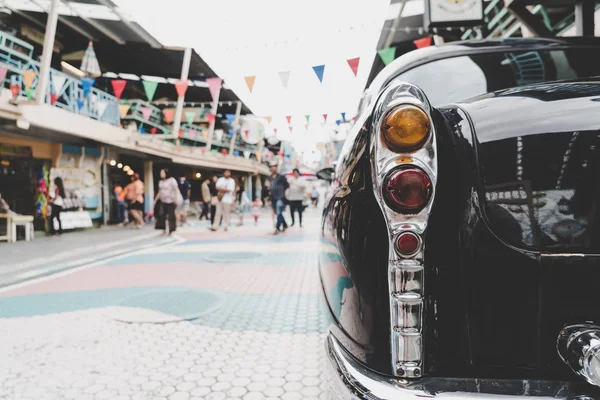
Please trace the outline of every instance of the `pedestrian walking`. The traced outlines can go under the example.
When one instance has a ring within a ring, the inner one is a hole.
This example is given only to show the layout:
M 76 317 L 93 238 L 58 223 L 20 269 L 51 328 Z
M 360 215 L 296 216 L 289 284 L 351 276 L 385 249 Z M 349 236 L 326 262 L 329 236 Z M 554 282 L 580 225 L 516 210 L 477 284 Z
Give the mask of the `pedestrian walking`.
M 245 190 L 240 190 L 240 194 L 238 199 L 237 206 L 236 210 L 239 217 L 238 227 L 243 225 L 244 215 L 248 210 L 251 206 L 251 202 L 249 199 Z
M 209 185 L 210 192 L 211 196 L 210 210 L 211 216 L 210 215 L 211 221 L 211 226 L 215 224 L 216 208 L 217 205 L 219 201 L 218 198 L 218 192 L 216 186 L 217 180 L 218 180 L 217 176 L 213 176 Z M 218 221 L 219 226 L 221 223 L 221 221 Z
M 255 225 L 258 225 L 259 215 L 260 217 L 260 211 L 262 204 L 262 203 L 258 198 L 252 202 L 252 215 L 254 219 L 255 223 Z
M 270 164 L 270 189 L 271 203 L 274 213 L 276 216 L 276 222 L 274 234 L 277 234 L 286 230 L 288 226 L 283 215 L 286 200 L 285 195 L 286 190 L 289 188 L 289 184 L 284 175 L 278 173 L 278 164 Z
M 182 174 L 179 180 L 178 185 L 182 198 L 182 203 L 178 206 L 177 215 L 181 223 L 181 227 L 187 224 L 187 218 L 189 210 L 190 205 L 191 185 L 184 174 Z
M 144 220 L 143 216 L 144 210 L 144 185 L 140 178 L 140 174 L 134 173 L 132 182 L 128 186 L 126 191 L 130 199 L 129 209 L 131 214 L 133 218 L 137 229 L 141 229 L 144 224 Z
M 116 205 L 117 219 L 117 224 L 121 226 L 123 225 L 127 218 L 127 203 L 125 199 L 125 192 L 123 186 L 117 185 L 114 189 L 114 197 Z
M 216 213 L 214 221 L 210 229 L 214 231 L 218 230 L 217 225 L 222 215 L 223 218 L 224 231 L 227 231 L 230 223 L 231 214 L 235 199 L 235 182 L 233 178 L 231 178 L 231 170 L 224 170 L 224 176 L 218 179 L 216 183 L 217 197 Z
M 289 186 L 286 197 L 288 200 L 290 208 L 291 220 L 291 226 L 294 226 L 295 222 L 295 213 L 298 212 L 299 222 L 299 226 L 302 227 L 302 215 L 304 207 L 303 204 L 303 200 L 305 193 L 305 188 L 306 186 L 302 179 L 300 175 L 300 172 L 297 168 L 293 170 L 293 176 L 288 180 Z
M 314 184 L 311 190 L 311 200 L 314 207 L 317 207 L 318 203 L 319 194 L 317 190 L 315 185 Z
M 199 218 L 201 221 L 204 216 L 209 221 L 209 212 L 211 204 L 211 195 L 210 188 L 209 183 L 210 185 L 210 181 L 207 177 L 203 182 L 201 186 L 202 206 L 202 210 Z
M 63 233 L 61 215 L 64 205 L 64 200 L 66 197 L 66 193 L 64 187 L 63 181 L 61 177 L 56 177 L 54 180 L 55 187 L 52 200 L 51 211 L 49 226 L 51 235 L 60 235 Z M 54 220 L 56 220 L 58 224 L 58 230 L 57 232 L 54 226 Z
M 160 199 L 160 207 L 158 216 L 156 216 L 156 229 L 162 229 L 165 234 L 168 232 L 170 236 L 176 229 L 176 217 L 175 213 L 178 197 L 180 196 L 179 187 L 176 180 L 172 177 L 170 175 L 166 168 L 160 171 L 160 180 L 158 185 L 159 189 L 154 201 L 156 203 Z

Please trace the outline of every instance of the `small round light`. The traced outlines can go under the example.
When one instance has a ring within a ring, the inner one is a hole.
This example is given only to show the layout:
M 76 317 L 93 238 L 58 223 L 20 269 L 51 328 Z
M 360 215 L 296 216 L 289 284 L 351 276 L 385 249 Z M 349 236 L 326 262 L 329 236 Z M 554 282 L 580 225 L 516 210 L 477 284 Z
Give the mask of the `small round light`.
M 420 245 L 420 241 L 417 235 L 411 232 L 404 232 L 398 236 L 396 244 L 398 250 L 402 255 L 407 256 L 414 255 L 418 250 Z
M 115 166 L 116 165 L 116 161 L 115 160 L 111 160 L 110 163 L 111 166 Z
M 126 165 L 122 167 L 123 171 L 127 172 L 131 170 L 131 167 L 127 165 Z
M 201 173 L 199 172 L 198 172 L 195 174 L 196 178 L 200 178 L 201 177 Z
M 127 171 L 127 175 L 131 176 L 134 175 L 134 171 L 130 169 L 131 170 Z
M 387 205 L 395 211 L 401 213 L 416 213 L 422 209 L 428 202 L 431 196 L 432 190 L 432 184 L 427 174 L 422 170 L 416 167 L 400 167 L 390 172 L 384 181 L 383 192 L 384 199 Z
M 396 108 L 389 112 L 385 117 L 381 128 L 383 141 L 392 151 L 399 152 L 406 152 L 413 151 L 419 148 L 424 144 L 428 137 L 431 129 L 431 123 L 429 118 L 425 112 L 416 106 L 405 105 Z
M 122 163 L 118 163 L 117 166 L 119 169 L 123 168 L 123 164 Z

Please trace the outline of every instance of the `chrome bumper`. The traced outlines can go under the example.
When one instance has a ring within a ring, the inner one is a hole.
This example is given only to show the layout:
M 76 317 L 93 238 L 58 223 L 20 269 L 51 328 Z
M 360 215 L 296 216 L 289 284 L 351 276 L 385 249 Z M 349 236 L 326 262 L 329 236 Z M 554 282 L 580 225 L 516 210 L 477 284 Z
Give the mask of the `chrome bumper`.
M 330 333 L 326 340 L 325 347 L 327 358 L 326 374 L 330 389 L 330 398 L 348 400 L 346 399 L 392 400 L 432 398 L 451 399 L 496 399 L 513 400 L 521 398 L 587 400 L 600 399 L 600 392 L 584 383 L 530 380 L 500 380 L 465 378 L 423 378 L 410 381 L 386 376 L 373 372 L 354 360 Z

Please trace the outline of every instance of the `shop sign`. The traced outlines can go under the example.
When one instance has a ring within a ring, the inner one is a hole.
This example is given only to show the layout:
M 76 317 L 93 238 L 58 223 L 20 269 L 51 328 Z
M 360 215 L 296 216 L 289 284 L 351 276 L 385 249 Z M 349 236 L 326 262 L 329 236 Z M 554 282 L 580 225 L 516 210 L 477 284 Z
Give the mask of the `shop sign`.
M 33 152 L 31 148 L 32 147 L 24 146 L 8 145 L 0 143 L 0 156 L 9 157 L 14 157 L 33 158 Z

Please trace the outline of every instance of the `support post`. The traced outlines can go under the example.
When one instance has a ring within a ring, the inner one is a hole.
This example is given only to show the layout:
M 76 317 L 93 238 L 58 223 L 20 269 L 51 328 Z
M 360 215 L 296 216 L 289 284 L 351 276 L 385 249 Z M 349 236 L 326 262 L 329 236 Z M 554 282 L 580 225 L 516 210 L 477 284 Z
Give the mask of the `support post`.
M 575 18 L 576 36 L 595 36 L 595 23 L 594 18 L 595 10 L 595 6 L 594 2 L 587 0 L 581 0 L 575 4 Z
M 181 122 L 185 95 L 178 97 L 172 132 L 172 137 L 177 139 L 177 144 L 179 144 L 179 133 Z M 182 66 L 180 80 L 182 81 L 186 81 L 188 80 L 192 49 L 188 47 L 184 51 L 183 61 Z
M 206 150 L 209 154 L 210 153 L 212 145 L 213 138 L 215 125 L 216 121 L 216 117 L 215 116 L 215 120 L 212 121 L 209 126 L 208 136 Z M 216 116 L 218 108 L 219 101 L 221 89 L 220 88 L 215 99 L 212 105 L 211 112 L 213 114 Z
M 38 84 L 36 90 L 36 104 L 44 104 L 50 76 L 50 69 L 53 52 L 58 16 L 58 10 L 59 0 L 52 0 L 50 6 L 48 13 L 48 17 L 46 25 L 42 55 L 40 65 L 40 71 L 38 79 Z
M 238 101 L 236 108 L 235 118 L 233 124 L 232 129 L 233 127 L 233 132 L 230 145 L 229 154 L 233 155 L 235 148 L 235 144 L 237 133 L 239 126 L 239 120 L 241 112 L 242 105 L 241 101 Z
M 144 161 L 144 179 L 143 177 L 144 184 L 144 204 L 145 212 L 147 213 L 153 210 L 154 194 L 153 166 L 153 161 Z
M 552 37 L 554 36 L 550 30 L 545 26 L 543 22 L 530 12 L 525 3 L 517 0 L 513 0 L 507 7 L 510 12 L 530 31 L 536 36 L 543 37 Z

